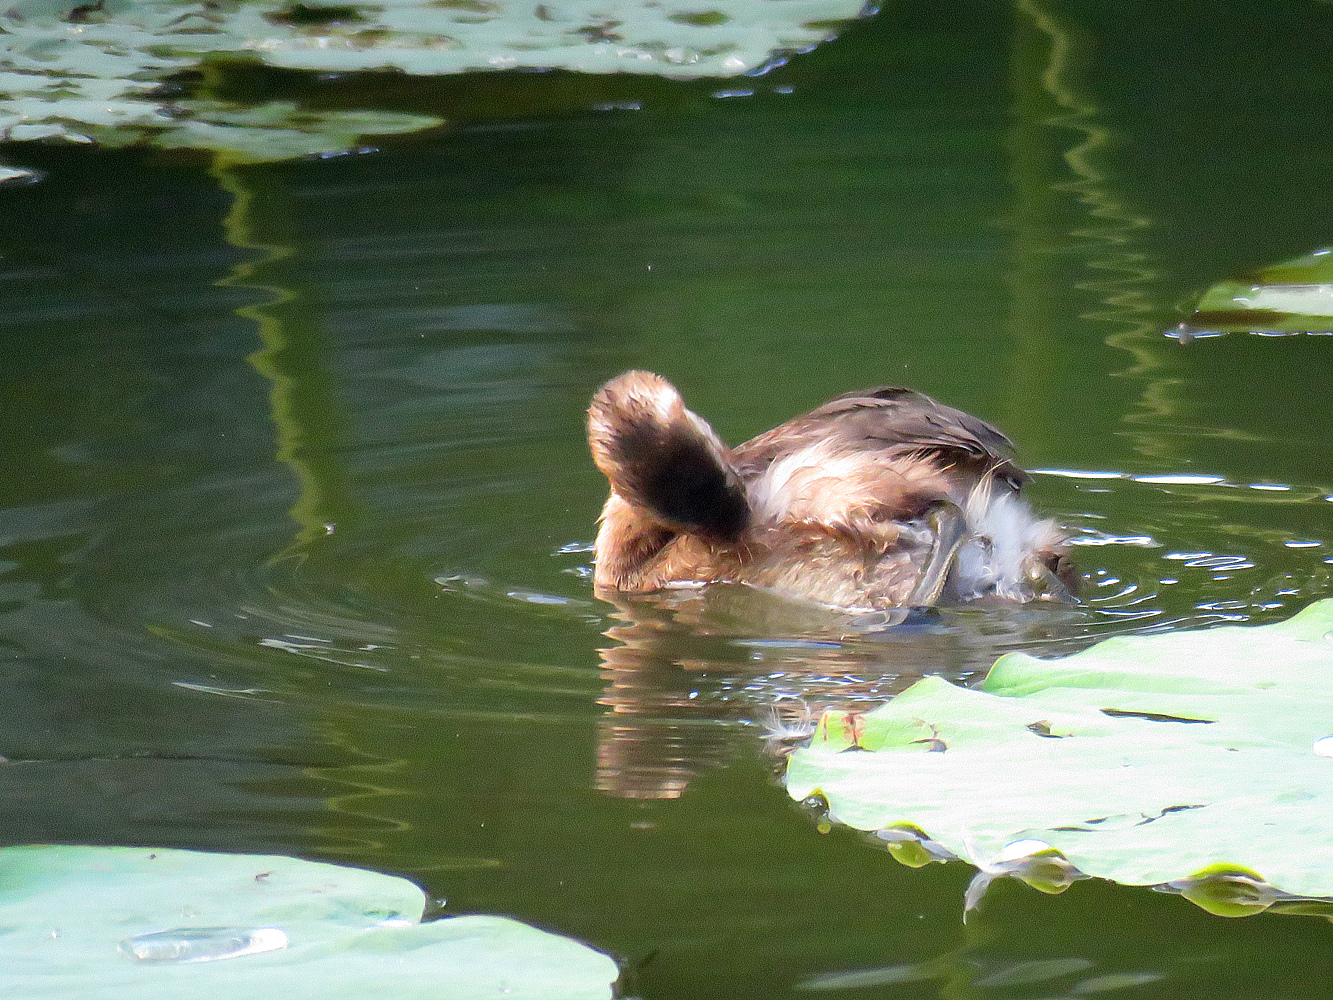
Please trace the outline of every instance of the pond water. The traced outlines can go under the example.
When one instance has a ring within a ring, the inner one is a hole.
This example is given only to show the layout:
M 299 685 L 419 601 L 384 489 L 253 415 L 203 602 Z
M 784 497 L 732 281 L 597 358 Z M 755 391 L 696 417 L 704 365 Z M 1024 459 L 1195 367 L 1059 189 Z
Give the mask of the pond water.
M 967 681 L 1008 648 L 1058 654 L 1113 633 L 1280 619 L 1333 590 L 1333 337 L 1228 335 L 1183 345 L 1163 335 L 1214 281 L 1329 244 L 1333 6 L 1310 2 L 1127 4 L 1025 1 L 891 7 L 765 74 L 722 81 L 526 73 L 318 78 L 236 66 L 210 85 L 248 99 L 442 117 L 443 127 L 366 144 L 355 154 L 256 165 L 200 152 L 8 143 L 5 161 L 42 171 L 40 182 L 0 188 L 0 677 L 0 839 L 288 853 L 404 874 L 426 887 L 439 913 L 504 913 L 588 942 L 623 962 L 625 994 L 650 998 L 850 996 L 1030 998 L 1116 990 L 1145 998 L 1313 996 L 1333 973 L 1333 931 L 1323 919 L 1271 916 L 1225 921 L 1167 894 L 1086 881 L 1055 897 L 1001 881 L 964 926 L 965 864 L 906 869 L 854 833 L 824 827 L 786 798 L 762 725 L 776 706 L 881 701 L 927 672 Z M 599 382 L 631 366 L 661 371 L 733 443 L 850 388 L 906 383 L 997 423 L 1017 441 L 1037 505 L 1072 527 L 1087 582 L 1081 607 L 947 612 L 924 628 L 862 635 L 839 616 L 731 588 L 609 605 L 591 594 L 588 553 L 605 486 L 585 453 L 582 411 Z

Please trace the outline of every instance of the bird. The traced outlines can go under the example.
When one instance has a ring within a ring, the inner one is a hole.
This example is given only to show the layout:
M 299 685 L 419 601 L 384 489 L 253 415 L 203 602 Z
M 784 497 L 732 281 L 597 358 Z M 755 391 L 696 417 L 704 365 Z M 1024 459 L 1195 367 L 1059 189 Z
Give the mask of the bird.
M 722 583 L 741 584 L 847 611 L 923 608 L 982 600 L 1076 602 L 1078 574 L 1069 556 L 1070 538 L 1053 520 L 1039 518 L 1019 491 L 1029 477 L 1012 461 L 1013 443 L 993 425 L 911 389 L 883 385 L 841 395 L 731 449 L 704 419 L 687 408 L 679 391 L 663 376 L 631 369 L 598 388 L 588 409 L 587 430 L 593 461 L 611 485 L 594 544 L 594 588 L 609 592 L 635 593 Z

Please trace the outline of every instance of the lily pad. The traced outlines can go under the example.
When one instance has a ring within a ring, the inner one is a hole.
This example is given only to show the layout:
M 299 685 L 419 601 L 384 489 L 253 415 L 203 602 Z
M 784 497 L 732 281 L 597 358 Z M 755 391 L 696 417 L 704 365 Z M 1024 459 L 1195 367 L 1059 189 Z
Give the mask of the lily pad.
M 37 175 L 35 171 L 20 168 L 16 168 L 0 165 L 0 184 L 4 184 L 10 182 L 19 182 L 30 181 L 36 179 Z
M 426 900 L 421 890 L 407 880 L 364 870 L 278 856 L 237 855 L 126 847 L 25 846 L 0 849 L 0 995 L 34 1000 L 77 997 L 81 1000 L 189 1000 L 212 996 L 242 996 L 250 1000 L 334 1000 L 363 997 L 570 1000 L 611 997 L 618 970 L 612 959 L 577 942 L 498 916 L 462 916 L 420 923 Z
M 1156 885 L 1204 898 L 1233 895 L 1243 882 L 1244 905 L 1233 912 L 1256 912 L 1293 897 L 1333 897 L 1333 758 L 1324 755 L 1333 726 L 1333 600 L 1324 600 L 1283 623 L 1110 639 L 1078 654 L 1050 661 L 1013 653 L 999 659 L 978 691 L 927 677 L 886 705 L 863 714 L 832 712 L 823 717 L 812 743 L 789 758 L 786 786 L 795 799 L 823 796 L 831 819 L 899 842 L 908 830 L 991 874 L 1032 874 L 1033 867 L 1065 862 L 1077 873 L 1134 885 Z
M 673 78 L 730 77 L 756 70 L 833 37 L 839 24 L 864 14 L 863 0 L 721 0 L 702 8 L 680 3 L 610 4 L 565 0 L 534 3 L 505 0 L 382 0 L 366 5 L 303 4 L 277 0 L 222 4 L 207 0 L 18 0 L 8 8 L 0 40 L 0 140 L 62 140 L 117 145 L 140 142 L 168 147 L 219 150 L 244 161 L 265 161 L 347 150 L 362 138 L 420 130 L 441 124 L 440 118 L 389 111 L 351 113 L 299 108 L 277 102 L 252 109 L 197 94 L 184 96 L 159 84 L 220 60 L 241 59 L 285 68 L 336 72 L 386 70 L 433 76 L 506 69 L 561 69 L 591 73 L 629 73 Z M 17 168 L 1 166 L 0 183 Z
M 1271 334 L 1326 333 L 1333 331 L 1333 250 L 1321 249 L 1305 256 L 1259 269 L 1238 279 L 1223 281 L 1209 289 L 1199 300 L 1192 316 L 1170 333 L 1183 341 L 1228 332 L 1251 332 Z

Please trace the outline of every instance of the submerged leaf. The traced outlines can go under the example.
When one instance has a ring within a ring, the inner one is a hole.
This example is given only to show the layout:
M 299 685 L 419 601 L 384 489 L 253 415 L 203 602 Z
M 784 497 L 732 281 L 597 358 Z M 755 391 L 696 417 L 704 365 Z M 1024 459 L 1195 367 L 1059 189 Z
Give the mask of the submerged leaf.
M 1007 987 L 1032 984 L 1049 981 L 1088 970 L 1093 966 L 1093 961 L 1080 957 L 1070 957 L 1020 962 L 989 974 L 975 981 L 974 985 L 988 987 Z
M 799 984 L 797 988 L 816 991 L 846 989 L 858 989 L 916 981 L 932 978 L 937 975 L 924 966 L 908 964 L 868 969 L 844 971 L 822 974 Z
M 1071 993 L 1077 996 L 1083 996 L 1119 990 L 1158 981 L 1165 978 L 1163 974 L 1151 972 L 1138 972 L 1136 973 L 1113 973 L 1089 978 L 1081 981 L 1072 988 Z

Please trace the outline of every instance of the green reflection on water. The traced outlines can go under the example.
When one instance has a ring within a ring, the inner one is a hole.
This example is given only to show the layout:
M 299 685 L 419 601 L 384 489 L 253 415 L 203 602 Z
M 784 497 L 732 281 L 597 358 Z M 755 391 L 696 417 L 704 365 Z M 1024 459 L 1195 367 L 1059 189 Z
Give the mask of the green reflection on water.
M 1075 287 L 1094 294 L 1097 305 L 1080 316 L 1115 326 L 1105 343 L 1132 354 L 1133 366 L 1115 374 L 1147 381 L 1138 405 L 1148 412 L 1125 414 L 1128 422 L 1154 424 L 1170 417 L 1173 407 L 1164 396 L 1172 380 L 1148 375 L 1163 366 L 1160 338 L 1150 339 L 1163 306 L 1150 297 L 1159 274 L 1149 266 L 1137 236 L 1152 222 L 1128 206 L 1103 166 L 1114 140 L 1114 133 L 1100 121 L 1097 105 L 1078 93 L 1078 78 L 1087 76 L 1092 38 L 1059 13 L 1059 5 L 1023 0 L 1015 5 L 1019 16 L 1012 46 L 1012 84 L 1016 97 L 1016 123 L 1010 130 L 1011 173 L 1016 194 L 1015 242 L 1020 264 L 1015 283 L 1014 334 L 1026 347 L 1013 373 L 1017 419 L 1031 410 L 1024 402 L 1041 394 L 1040 389 L 1058 375 L 1052 363 L 1058 354 L 1050 309 L 1039 300 L 1053 285 L 1048 262 L 1054 243 L 1082 244 L 1086 275 Z M 1168 460 L 1180 457 L 1149 429 L 1143 429 L 1137 448 L 1148 457 Z M 1076 142 L 1062 151 L 1057 165 L 1046 145 L 1072 133 Z M 1076 216 L 1062 220 L 1068 230 L 1060 233 L 1061 203 L 1072 199 Z
M 246 172 L 224 154 L 217 154 L 211 173 L 234 200 L 223 224 L 227 241 L 238 249 L 260 251 L 262 258 L 238 263 L 220 285 L 252 289 L 270 296 L 272 301 L 240 307 L 236 315 L 255 322 L 262 346 L 246 358 L 271 384 L 269 398 L 278 444 L 276 458 L 292 470 L 300 492 L 290 514 L 299 526 L 296 548 L 329 534 L 355 514 L 348 492 L 346 471 L 335 456 L 345 422 L 337 406 L 324 359 L 332 348 L 309 298 L 310 291 L 281 287 L 270 274 L 296 250 L 282 242 L 281 220 L 291 209 L 284 202 L 280 180 L 269 174 Z

